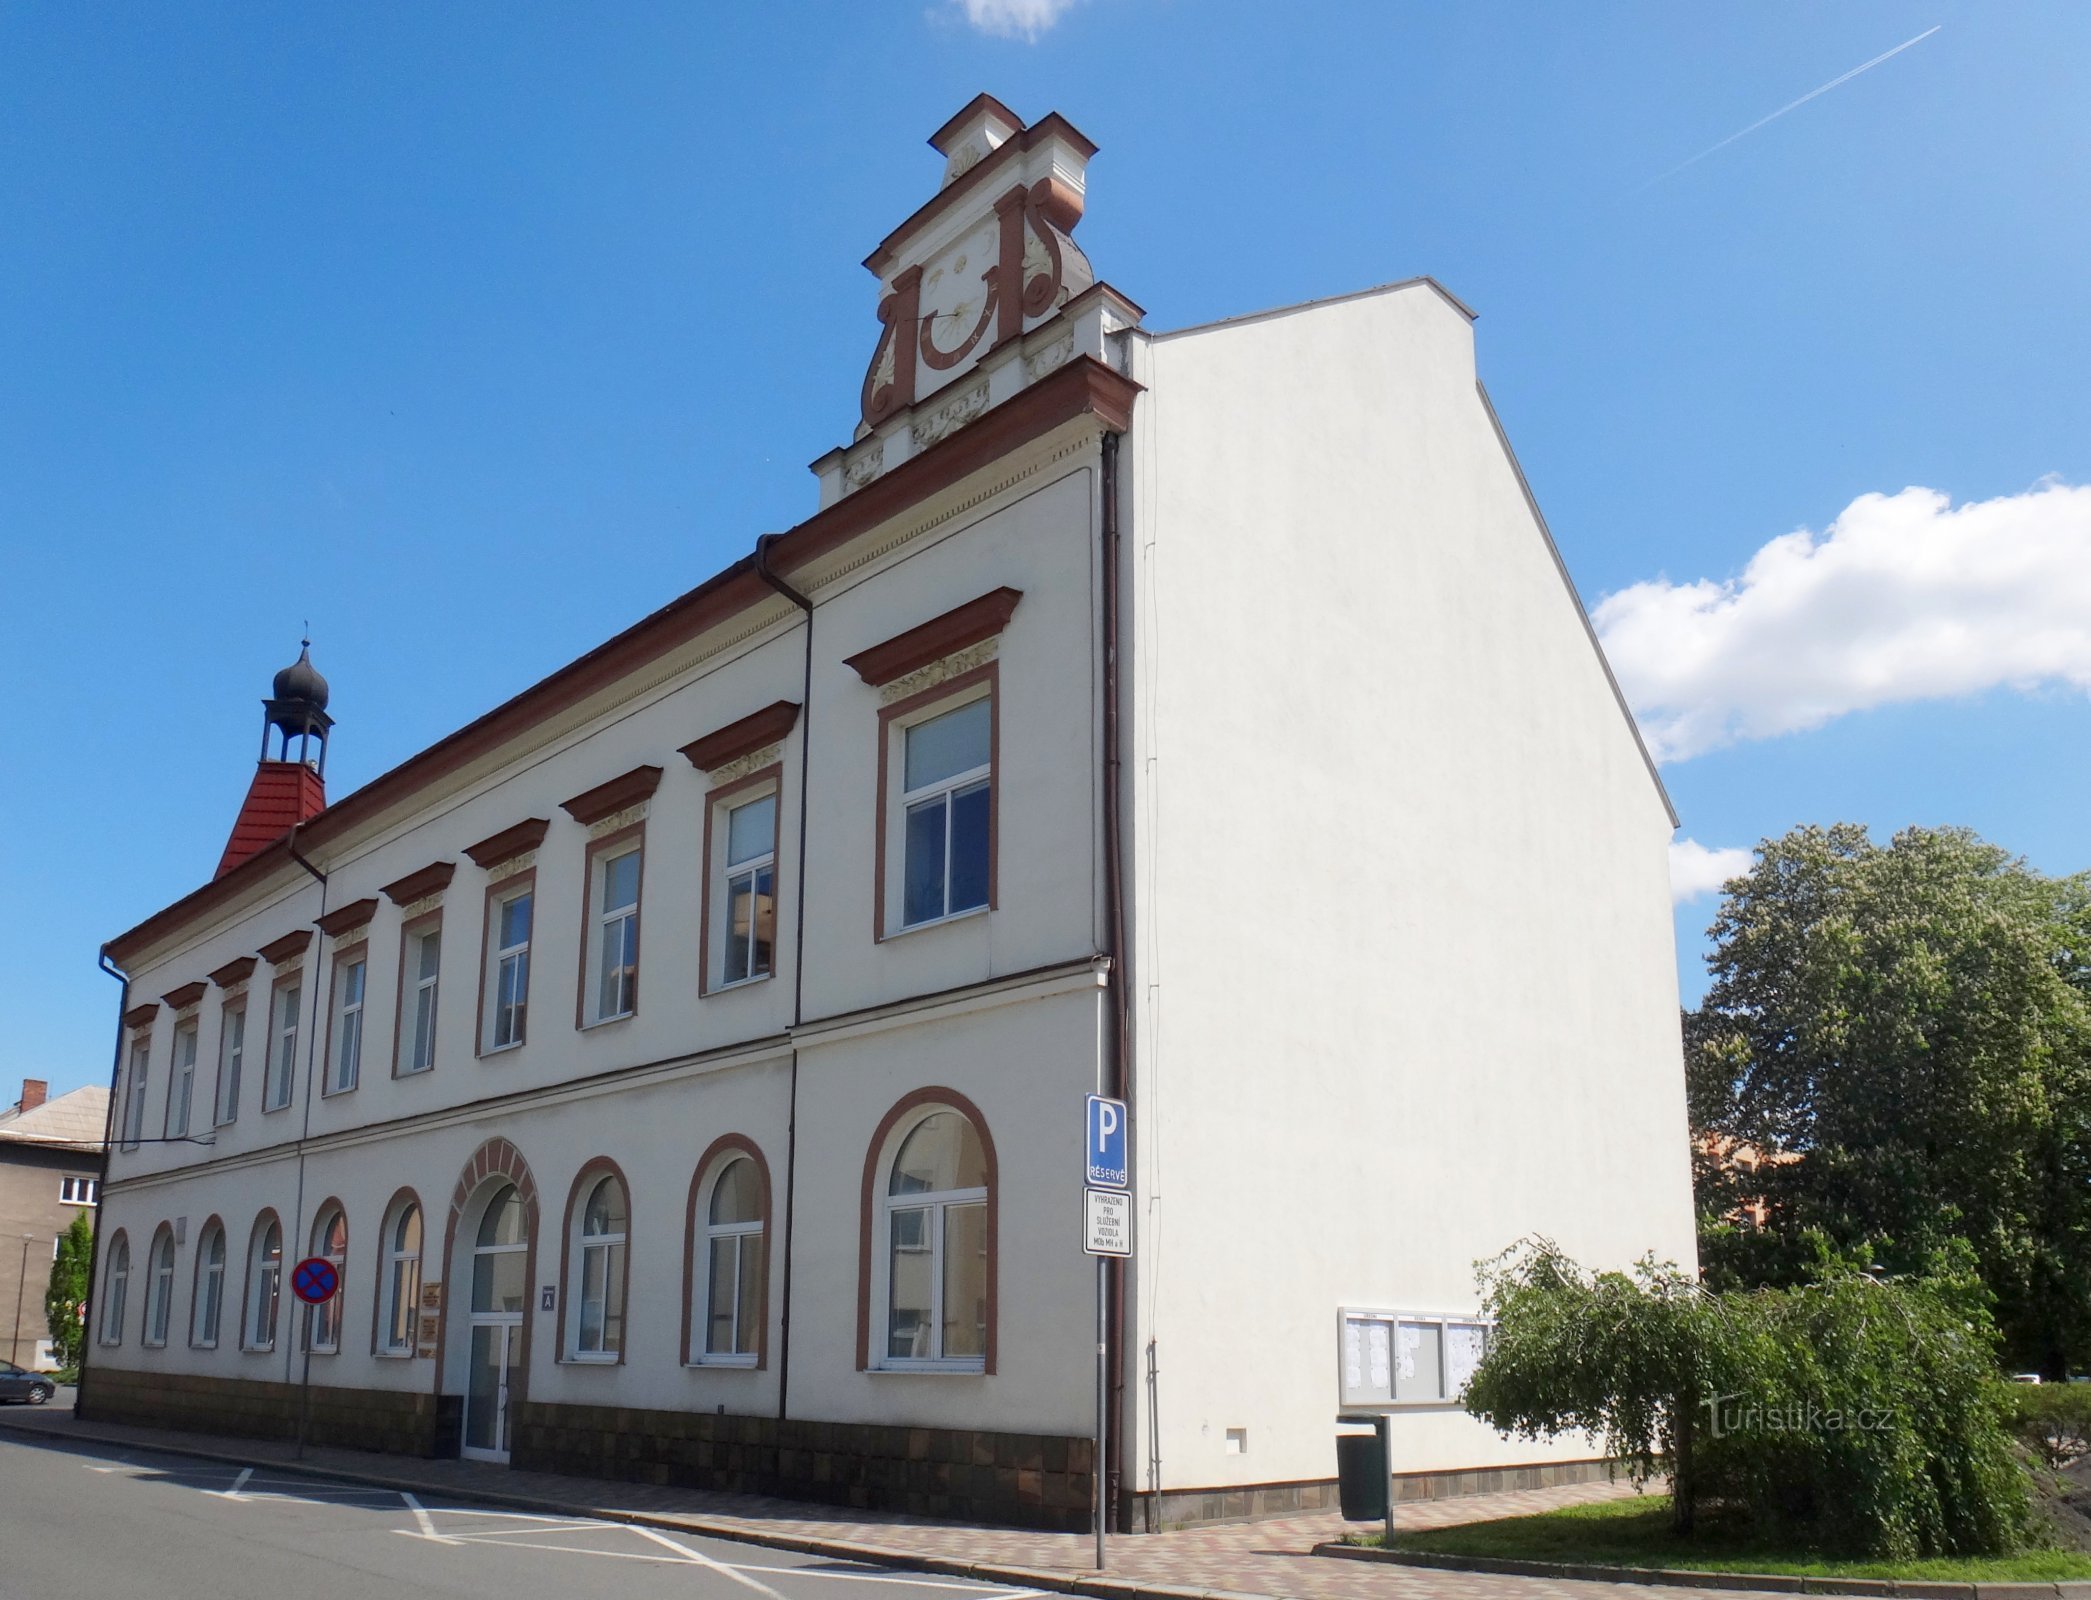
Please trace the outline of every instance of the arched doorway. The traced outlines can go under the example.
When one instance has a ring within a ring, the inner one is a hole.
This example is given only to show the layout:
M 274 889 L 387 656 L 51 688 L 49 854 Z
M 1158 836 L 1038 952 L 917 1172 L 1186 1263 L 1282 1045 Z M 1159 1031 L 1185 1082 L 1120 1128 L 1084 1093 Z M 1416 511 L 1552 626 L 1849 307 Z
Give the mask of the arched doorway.
M 503 1181 L 488 1194 L 475 1229 L 462 1253 L 468 1299 L 461 1450 L 465 1457 L 503 1462 L 509 1459 L 511 1397 L 520 1391 L 524 1356 L 524 1317 L 528 1303 L 529 1231 L 525 1199 L 515 1184 Z

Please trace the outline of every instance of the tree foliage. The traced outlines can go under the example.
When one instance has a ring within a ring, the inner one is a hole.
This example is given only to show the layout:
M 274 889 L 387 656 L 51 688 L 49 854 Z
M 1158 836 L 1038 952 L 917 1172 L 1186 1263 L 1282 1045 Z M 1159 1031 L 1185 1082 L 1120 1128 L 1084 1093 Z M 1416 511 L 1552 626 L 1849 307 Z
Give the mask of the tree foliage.
M 1678 1531 L 1691 1534 L 1705 1513 L 1773 1522 L 1816 1548 L 1884 1559 L 1999 1553 L 2022 1541 L 2028 1524 L 2027 1483 L 2013 1450 L 1994 1368 L 1994 1329 L 1966 1246 L 1933 1260 L 1927 1274 L 1878 1280 L 1816 1239 L 1807 1282 L 1788 1288 L 1711 1292 L 1674 1267 L 1645 1258 L 1630 1272 L 1586 1273 L 1546 1240 L 1528 1242 L 1483 1269 L 1483 1282 L 1496 1334 L 1464 1397 L 1468 1410 L 1501 1430 L 1527 1438 L 1590 1432 L 1640 1480 L 1669 1475 Z
M 1716 1288 L 1797 1283 L 1807 1269 L 1813 1233 L 1905 1272 L 1961 1237 L 1972 1246 L 2012 1364 L 2058 1376 L 2091 1360 L 2091 875 L 2052 880 L 1964 829 L 1908 829 L 1880 848 L 1861 826 L 1803 827 L 1759 847 L 1751 872 L 1732 882 L 1713 927 L 1712 987 L 1685 1021 L 1689 1102 L 1695 1138 L 1702 1264 Z M 1738 1148 L 1763 1159 L 1738 1163 Z
M 88 1296 L 90 1262 L 93 1250 L 93 1231 L 88 1212 L 77 1212 L 65 1233 L 60 1236 L 46 1290 L 45 1309 L 49 1334 L 57 1349 L 61 1366 L 70 1369 L 79 1367 L 86 1328 L 79 1313 Z

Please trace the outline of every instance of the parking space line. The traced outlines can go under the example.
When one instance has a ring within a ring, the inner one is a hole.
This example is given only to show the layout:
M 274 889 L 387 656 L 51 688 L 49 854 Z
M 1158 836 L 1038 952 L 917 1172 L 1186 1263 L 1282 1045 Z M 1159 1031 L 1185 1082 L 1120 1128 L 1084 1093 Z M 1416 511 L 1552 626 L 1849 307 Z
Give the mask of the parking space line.
M 230 1487 L 224 1490 L 206 1490 L 202 1492 L 231 1501 L 237 1501 L 243 1498 L 241 1492 L 253 1475 L 254 1468 L 242 1466 Z
M 430 1541 L 445 1544 L 453 1544 L 457 1542 L 440 1534 L 436 1531 L 432 1518 L 419 1499 L 410 1492 L 400 1491 L 400 1497 L 415 1519 L 422 1536 Z
M 718 1572 L 774 1600 L 785 1600 L 781 1594 L 759 1580 L 684 1545 L 653 1529 L 634 1524 L 629 1525 L 634 1533 L 680 1553 L 692 1562 Z

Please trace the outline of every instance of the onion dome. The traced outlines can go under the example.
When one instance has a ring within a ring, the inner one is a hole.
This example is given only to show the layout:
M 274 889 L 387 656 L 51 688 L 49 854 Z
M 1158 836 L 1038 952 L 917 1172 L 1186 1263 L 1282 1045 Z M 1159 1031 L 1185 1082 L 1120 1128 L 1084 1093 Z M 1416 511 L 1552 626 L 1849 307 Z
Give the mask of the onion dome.
M 309 657 L 309 640 L 301 641 L 301 654 L 296 662 L 276 673 L 273 682 L 273 699 L 280 702 L 302 702 L 322 711 L 327 707 L 329 688 L 326 680 L 311 663 Z

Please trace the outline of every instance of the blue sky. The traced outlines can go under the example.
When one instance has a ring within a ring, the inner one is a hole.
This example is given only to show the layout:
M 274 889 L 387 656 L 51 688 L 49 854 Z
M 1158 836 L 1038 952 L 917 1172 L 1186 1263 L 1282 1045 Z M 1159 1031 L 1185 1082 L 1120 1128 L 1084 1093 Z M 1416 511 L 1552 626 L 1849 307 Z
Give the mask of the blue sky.
M 2091 867 L 2081 800 L 2091 780 L 2091 321 L 2088 309 L 2091 7 L 2055 4 L 1269 6 L 1173 0 L 864 0 L 838 5 L 0 8 L 0 921 L 0 1101 L 21 1076 L 106 1081 L 117 987 L 94 969 L 98 943 L 208 877 L 252 769 L 262 694 L 308 618 L 341 724 L 328 773 L 337 796 L 602 639 L 814 506 L 806 462 L 847 435 L 876 325 L 862 255 L 937 182 L 925 135 L 983 88 L 1030 117 L 1058 108 L 1098 142 L 1082 244 L 1160 329 L 1429 272 L 1476 308 L 1482 371 L 1568 561 L 1660 746 L 1686 837 L 1731 850 L 1800 822 L 1967 823 L 2054 873 Z M 1671 168 L 1934 25 L 1936 34 L 1680 171 Z M 1679 907 L 1682 976 L 1694 995 L 1710 895 Z

